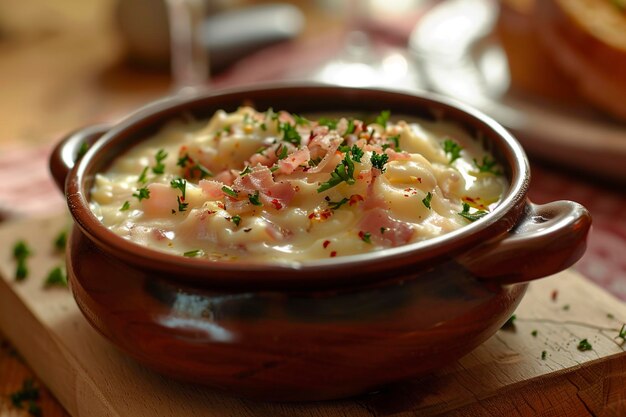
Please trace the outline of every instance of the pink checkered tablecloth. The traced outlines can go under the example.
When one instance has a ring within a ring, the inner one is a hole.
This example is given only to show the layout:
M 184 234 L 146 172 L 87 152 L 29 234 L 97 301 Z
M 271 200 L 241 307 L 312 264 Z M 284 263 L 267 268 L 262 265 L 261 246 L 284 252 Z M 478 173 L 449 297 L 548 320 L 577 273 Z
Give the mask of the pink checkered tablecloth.
M 530 199 L 537 203 L 542 203 L 563 199 L 573 200 L 581 203 L 587 207 L 593 216 L 593 227 L 589 237 L 588 248 L 584 256 L 575 266 L 581 273 L 622 300 L 626 300 L 626 194 L 624 187 L 604 185 L 542 166 L 535 165 L 532 170 L 533 176 L 530 191 Z M 0 178 L 4 179 L 0 184 L 0 209 L 23 216 L 34 216 L 65 210 L 65 202 L 49 175 L 47 162 L 50 151 L 49 146 L 44 148 L 14 149 L 5 150 L 0 153 Z

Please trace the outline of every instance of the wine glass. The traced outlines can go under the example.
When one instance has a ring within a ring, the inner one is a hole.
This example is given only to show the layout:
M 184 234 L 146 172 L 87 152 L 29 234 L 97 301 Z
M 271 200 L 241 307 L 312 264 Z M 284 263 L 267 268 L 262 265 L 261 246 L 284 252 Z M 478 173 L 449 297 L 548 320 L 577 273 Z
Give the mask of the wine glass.
M 205 0 L 166 0 L 170 30 L 170 44 L 171 70 L 175 94 L 186 95 L 192 95 L 209 87 L 209 58 L 207 50 L 202 41 L 202 25 L 206 12 L 206 5 Z
M 423 82 L 417 69 L 409 56 L 402 48 L 378 47 L 368 32 L 364 22 L 370 18 L 370 13 L 375 13 L 382 7 L 379 0 L 344 0 L 342 10 L 347 29 L 343 45 L 339 55 L 330 60 L 312 73 L 311 78 L 317 81 L 345 86 L 360 87 L 369 86 L 408 90 L 415 90 L 423 88 Z M 401 8 L 422 7 L 426 0 L 385 0 L 385 7 L 392 11 L 396 9 L 399 13 Z

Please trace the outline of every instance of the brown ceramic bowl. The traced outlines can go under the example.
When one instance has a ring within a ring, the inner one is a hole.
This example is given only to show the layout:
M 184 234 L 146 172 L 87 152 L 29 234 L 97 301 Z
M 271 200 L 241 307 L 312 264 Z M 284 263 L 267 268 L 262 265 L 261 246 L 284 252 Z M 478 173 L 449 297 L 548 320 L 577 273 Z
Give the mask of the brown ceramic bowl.
M 349 396 L 374 390 L 388 383 L 410 379 L 455 361 L 491 336 L 509 318 L 524 294 L 527 281 L 562 271 L 582 255 L 591 221 L 586 209 L 576 203 L 563 201 L 537 206 L 526 200 L 530 166 L 517 141 L 497 123 L 476 111 L 445 99 L 385 91 L 309 85 L 272 87 L 222 92 L 186 99 L 170 98 L 153 104 L 113 126 L 95 126 L 72 134 L 59 144 L 51 158 L 51 169 L 60 188 L 64 189 L 75 223 L 67 257 L 68 275 L 77 304 L 92 325 L 118 347 L 142 363 L 172 377 L 200 383 L 238 395 L 271 400 L 320 400 Z M 156 132 L 165 122 L 184 113 L 207 119 L 217 109 L 233 111 L 243 103 L 253 103 L 259 110 L 269 107 L 297 112 L 379 112 L 386 108 L 397 114 L 457 122 L 482 141 L 505 168 L 510 184 L 501 204 L 487 216 L 455 232 L 423 242 L 367 254 L 319 260 L 296 266 L 242 262 L 232 263 L 211 262 L 157 252 L 122 239 L 105 228 L 88 209 L 94 174 L 105 169 L 122 152 Z M 94 142 L 88 152 L 74 165 L 81 142 Z

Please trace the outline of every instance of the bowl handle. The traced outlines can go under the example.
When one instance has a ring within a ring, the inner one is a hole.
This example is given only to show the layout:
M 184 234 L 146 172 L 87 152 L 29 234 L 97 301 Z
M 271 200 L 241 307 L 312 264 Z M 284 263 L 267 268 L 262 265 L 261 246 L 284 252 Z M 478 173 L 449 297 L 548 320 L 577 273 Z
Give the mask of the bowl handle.
M 583 254 L 586 248 L 586 238 L 591 225 L 591 217 L 588 211 L 580 204 L 570 201 L 558 201 L 540 205 L 527 202 L 526 208 L 515 227 L 504 236 L 487 242 L 463 254 L 458 261 L 480 279 L 496 281 L 503 284 L 524 282 L 554 274 L 574 264 Z
M 91 125 L 70 134 L 63 138 L 56 146 L 53 150 L 49 160 L 49 167 L 54 180 L 59 189 L 63 191 L 65 186 L 66 177 L 75 164 L 93 144 L 98 139 L 110 129 L 110 125 Z

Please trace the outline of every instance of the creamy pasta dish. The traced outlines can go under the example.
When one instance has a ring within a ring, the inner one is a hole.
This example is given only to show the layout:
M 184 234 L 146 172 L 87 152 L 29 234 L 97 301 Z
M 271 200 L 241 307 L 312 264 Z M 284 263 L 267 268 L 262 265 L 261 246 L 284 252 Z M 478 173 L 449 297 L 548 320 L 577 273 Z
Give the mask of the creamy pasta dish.
M 107 171 L 97 174 L 91 194 L 91 209 L 104 225 L 117 234 L 138 244 L 183 256 L 223 261 L 238 260 L 281 262 L 296 262 L 355 254 L 417 242 L 450 232 L 479 219 L 496 206 L 508 184 L 501 167 L 479 143 L 458 126 L 443 122 L 405 121 L 386 111 L 366 117 L 330 117 L 310 118 L 271 109 L 261 112 L 249 107 L 242 107 L 232 113 L 217 111 L 209 121 L 173 121 L 156 134 L 118 157 Z

